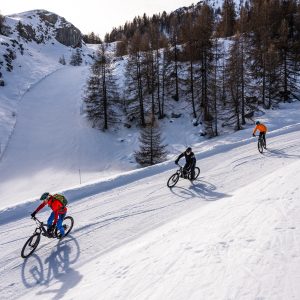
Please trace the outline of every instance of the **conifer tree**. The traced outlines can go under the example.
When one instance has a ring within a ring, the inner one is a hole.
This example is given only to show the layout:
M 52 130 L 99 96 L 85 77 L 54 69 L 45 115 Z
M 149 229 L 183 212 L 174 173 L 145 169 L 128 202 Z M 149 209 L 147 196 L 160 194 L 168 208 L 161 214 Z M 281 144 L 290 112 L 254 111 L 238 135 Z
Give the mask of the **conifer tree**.
M 0 34 L 4 35 L 4 24 L 5 18 L 4 17 L 1 13 L 0 11 Z
M 234 1 L 232 0 L 224 0 L 222 8 L 221 16 L 221 20 L 218 26 L 218 31 L 220 36 L 223 37 L 229 37 L 233 35 L 235 31 L 236 18 L 235 5 Z
M 280 36 L 278 40 L 277 45 L 280 55 L 280 61 L 281 67 L 280 78 L 279 83 L 280 95 L 283 101 L 285 102 L 289 101 L 293 98 L 298 98 L 297 91 L 299 87 L 297 84 L 297 78 L 299 75 L 299 71 L 298 66 L 295 62 L 295 55 L 294 55 L 297 51 L 294 43 L 290 36 L 289 27 L 286 19 L 283 19 L 280 27 L 279 32 Z
M 212 116 L 210 110 L 209 87 L 208 83 L 210 77 L 212 73 L 212 63 L 213 59 L 212 50 L 212 42 L 213 22 L 214 22 L 212 9 L 208 5 L 204 4 L 198 17 L 196 23 L 195 31 L 197 35 L 197 51 L 200 63 L 198 71 L 200 80 L 200 84 L 201 92 L 199 101 L 203 121 L 211 128 Z
M 239 40 L 236 38 L 234 44 L 231 46 L 229 56 L 227 62 L 226 68 L 227 88 L 228 93 L 229 97 L 229 107 L 231 110 L 230 114 L 227 120 L 229 124 L 235 125 L 235 130 L 242 130 L 241 121 L 242 104 L 240 100 L 241 98 L 242 83 L 241 74 L 242 74 L 241 61 L 242 60 L 241 56 Z
M 118 57 L 123 56 L 128 54 L 128 39 L 127 41 L 126 37 L 124 37 L 119 41 L 117 42 L 116 49 L 116 56 Z
M 21 21 L 18 21 L 16 28 L 20 37 L 24 37 L 26 36 L 25 31 L 23 25 Z
M 162 144 L 161 134 L 158 123 L 152 117 L 151 121 L 147 123 L 145 127 L 141 128 L 140 137 L 139 139 L 140 143 L 140 149 L 134 153 L 135 158 L 138 163 L 142 166 L 148 166 L 156 164 L 162 162 L 166 159 L 167 153 L 166 149 L 166 145 Z
M 170 37 L 170 45 L 169 50 L 170 56 L 171 56 L 174 63 L 173 64 L 173 70 L 170 75 L 170 79 L 171 79 L 175 86 L 176 87 L 173 87 L 173 83 L 171 87 L 174 91 L 172 97 L 175 101 L 179 101 L 179 78 L 178 74 L 179 64 L 179 48 L 178 48 L 180 43 L 179 36 L 179 27 L 178 25 L 179 19 L 177 15 L 173 15 L 171 19 L 171 25 L 170 30 L 171 28 Z
M 70 60 L 70 65 L 75 66 L 80 66 L 82 63 L 82 58 L 81 53 L 79 48 L 77 48 L 75 52 L 72 53 Z
M 195 71 L 196 67 L 195 65 L 197 57 L 196 55 L 197 51 L 196 43 L 197 39 L 194 28 L 193 16 L 189 15 L 182 29 L 182 34 L 183 38 L 186 42 L 184 48 L 186 57 L 189 62 L 188 65 L 187 72 L 185 80 L 185 84 L 187 87 L 187 95 L 190 95 L 190 99 L 192 107 L 192 113 L 194 118 L 197 118 L 196 108 L 195 89 Z
M 280 75 L 280 58 L 279 54 L 277 50 L 273 44 L 271 44 L 266 54 L 266 62 L 265 66 L 266 72 L 266 108 L 270 108 L 280 100 Z
M 126 68 L 126 74 L 125 72 L 126 80 L 126 95 L 127 101 L 125 109 L 127 116 L 130 120 L 137 117 L 138 121 L 141 126 L 145 126 L 145 103 L 144 95 L 145 83 L 143 75 L 143 65 L 144 55 L 142 51 L 142 38 L 139 33 L 135 33 L 129 45 L 129 53 Z
M 97 54 L 97 58 L 91 69 L 91 74 L 88 80 L 84 97 L 84 101 L 86 106 L 85 110 L 88 118 L 91 122 L 93 127 L 103 130 L 107 130 L 111 126 L 118 123 L 117 114 L 119 103 L 119 97 L 113 72 L 114 70 L 112 62 L 112 57 L 107 53 L 105 44 L 102 44 Z

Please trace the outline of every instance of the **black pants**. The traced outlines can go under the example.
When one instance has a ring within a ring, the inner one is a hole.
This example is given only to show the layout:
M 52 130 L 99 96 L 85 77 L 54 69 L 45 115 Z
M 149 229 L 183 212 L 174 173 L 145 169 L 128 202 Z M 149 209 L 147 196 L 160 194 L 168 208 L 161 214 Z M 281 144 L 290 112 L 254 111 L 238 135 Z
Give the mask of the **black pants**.
M 183 168 L 183 173 L 186 174 L 188 170 L 191 170 L 191 179 L 194 179 L 195 173 L 195 169 L 196 161 L 191 161 L 193 162 L 186 162 L 185 166 Z
M 266 132 L 260 132 L 259 136 L 263 138 L 265 145 L 266 148 L 266 139 L 265 135 L 266 137 Z

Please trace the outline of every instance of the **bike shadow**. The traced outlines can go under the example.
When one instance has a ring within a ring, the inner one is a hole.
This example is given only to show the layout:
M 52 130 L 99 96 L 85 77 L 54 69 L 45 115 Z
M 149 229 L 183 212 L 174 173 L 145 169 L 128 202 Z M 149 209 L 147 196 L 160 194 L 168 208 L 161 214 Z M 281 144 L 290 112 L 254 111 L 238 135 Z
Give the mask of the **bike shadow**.
M 282 150 L 278 149 L 268 149 L 267 152 L 264 152 L 263 155 L 269 157 L 287 158 L 298 159 L 300 158 L 300 155 L 293 154 L 289 154 Z
M 189 188 L 179 187 L 172 187 L 171 192 L 180 197 L 187 199 L 196 197 L 200 197 L 206 201 L 215 201 L 224 198 L 231 197 L 231 195 L 224 193 L 218 192 L 216 186 L 209 182 L 203 180 L 197 179 L 192 182 L 190 187 Z
M 68 291 L 79 283 L 83 277 L 80 273 L 71 267 L 78 259 L 80 255 L 80 249 L 79 244 L 75 238 L 70 235 L 61 241 L 59 241 L 56 247 L 52 251 L 50 255 L 43 262 L 40 256 L 36 254 L 33 255 L 24 260 L 22 267 L 22 281 L 25 287 L 29 288 L 42 287 L 35 295 L 53 294 L 52 299 L 60 299 L 64 297 Z M 58 288 L 53 289 L 49 288 L 54 282 L 57 287 L 57 283 L 62 285 Z

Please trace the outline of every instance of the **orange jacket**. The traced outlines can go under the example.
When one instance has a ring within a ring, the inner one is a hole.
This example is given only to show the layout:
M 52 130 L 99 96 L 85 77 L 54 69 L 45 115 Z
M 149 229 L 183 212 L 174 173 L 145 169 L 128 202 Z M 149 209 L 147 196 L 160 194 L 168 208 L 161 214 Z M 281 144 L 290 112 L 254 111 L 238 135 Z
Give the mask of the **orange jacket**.
M 265 132 L 266 134 L 267 130 L 267 127 L 263 124 L 260 124 L 256 125 L 256 126 L 253 131 L 253 134 L 255 134 L 258 129 L 260 132 Z

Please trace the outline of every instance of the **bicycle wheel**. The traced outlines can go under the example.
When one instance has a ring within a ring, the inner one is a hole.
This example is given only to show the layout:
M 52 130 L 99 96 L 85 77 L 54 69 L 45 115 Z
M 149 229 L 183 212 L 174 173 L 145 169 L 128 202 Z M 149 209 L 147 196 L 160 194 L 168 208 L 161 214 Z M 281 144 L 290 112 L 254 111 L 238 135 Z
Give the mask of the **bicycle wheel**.
M 70 233 L 72 229 L 74 224 L 74 219 L 70 216 L 68 216 L 64 218 L 62 225 L 65 231 L 65 236 L 66 236 Z M 59 232 L 57 228 L 55 228 L 55 236 L 57 237 Z
M 38 245 L 40 241 L 40 233 L 34 233 L 26 242 L 23 247 L 21 252 L 21 256 L 22 258 L 26 258 L 28 257 L 34 252 Z
M 194 180 L 197 179 L 200 174 L 200 168 L 199 167 L 195 167 Z
M 179 175 L 180 174 L 176 173 L 172 175 L 169 179 L 167 183 L 167 186 L 170 188 L 175 186 L 179 179 Z
M 263 153 L 263 141 L 262 140 L 258 140 L 258 151 L 261 153 Z

